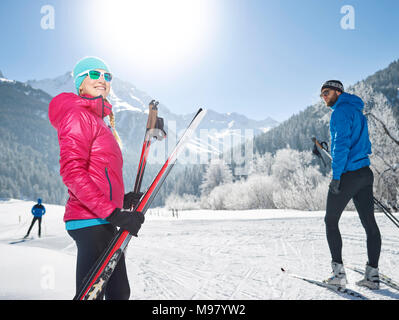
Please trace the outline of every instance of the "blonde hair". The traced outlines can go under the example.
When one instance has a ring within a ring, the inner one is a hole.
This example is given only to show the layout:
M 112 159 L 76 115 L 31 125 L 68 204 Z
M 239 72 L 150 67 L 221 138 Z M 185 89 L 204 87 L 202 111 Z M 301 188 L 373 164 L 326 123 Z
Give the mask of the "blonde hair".
M 120 148 L 122 149 L 123 145 L 121 140 L 115 128 L 115 117 L 112 111 L 111 112 L 109 115 L 109 119 L 111 126 L 113 134 L 115 138 L 118 143 Z

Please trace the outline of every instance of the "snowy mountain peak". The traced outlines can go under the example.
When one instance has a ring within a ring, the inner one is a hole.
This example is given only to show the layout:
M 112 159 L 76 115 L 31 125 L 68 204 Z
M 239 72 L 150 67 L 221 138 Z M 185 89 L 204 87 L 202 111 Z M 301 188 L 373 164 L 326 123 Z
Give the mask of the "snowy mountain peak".
M 7 79 L 0 70 L 0 82 L 4 82 L 15 83 L 15 81 L 13 80 Z
M 114 106 L 113 109 L 115 113 L 117 113 L 123 111 L 133 111 L 142 113 L 147 111 L 143 109 L 145 104 L 143 103 L 138 99 L 131 94 L 131 98 L 138 101 L 140 105 L 141 106 L 139 107 L 136 107 L 129 103 L 121 99 L 116 95 L 114 90 L 111 88 L 109 96 L 107 98 L 112 105 Z
M 50 79 L 36 80 L 29 80 L 25 83 L 36 89 L 40 89 L 44 91 L 52 96 L 55 96 L 62 92 L 75 92 L 72 73 L 69 71 L 64 74 L 55 78 Z

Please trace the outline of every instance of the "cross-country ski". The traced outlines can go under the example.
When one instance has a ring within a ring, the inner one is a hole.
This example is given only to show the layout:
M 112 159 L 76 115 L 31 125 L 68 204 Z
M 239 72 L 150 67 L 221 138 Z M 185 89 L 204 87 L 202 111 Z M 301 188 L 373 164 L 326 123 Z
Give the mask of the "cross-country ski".
M 362 300 L 369 300 L 369 298 L 354 290 L 344 287 L 336 285 L 329 284 L 325 281 L 321 281 L 298 275 L 290 273 L 286 269 L 282 268 L 281 267 L 281 271 L 291 277 L 302 280 L 309 283 L 325 288 L 342 295 L 347 298 L 354 298 Z
M 11 241 L 11 242 L 8 243 L 11 244 L 17 244 L 29 241 L 35 239 L 32 237 L 25 238 L 24 236 L 24 238 Z
M 387 286 L 399 291 L 399 283 L 388 276 L 383 274 L 380 271 L 379 276 L 379 281 Z M 353 266 L 349 266 L 348 268 L 362 275 L 364 275 L 365 274 L 365 270 L 359 267 Z

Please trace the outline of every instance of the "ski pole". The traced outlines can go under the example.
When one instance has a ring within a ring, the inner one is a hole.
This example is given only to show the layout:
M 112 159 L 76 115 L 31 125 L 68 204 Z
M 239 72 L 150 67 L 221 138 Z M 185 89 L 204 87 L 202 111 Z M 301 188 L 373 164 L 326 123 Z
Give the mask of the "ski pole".
M 161 140 L 166 137 L 166 133 L 163 129 L 163 119 L 158 117 L 158 109 L 157 107 L 159 103 L 158 101 L 152 100 L 149 105 L 149 112 L 148 117 L 141 155 L 137 173 L 134 187 L 132 192 L 139 193 L 141 186 L 147 161 L 148 154 L 152 139 L 154 138 L 158 140 Z M 162 128 L 158 128 L 158 123 L 162 123 Z
M 390 214 L 392 214 L 390 209 L 388 208 L 379 201 L 380 200 L 375 199 L 376 204 L 377 204 L 383 209 Z M 395 217 L 393 217 L 394 220 L 399 223 L 399 220 Z
M 376 205 L 380 207 L 382 211 L 395 225 L 395 226 L 399 228 L 399 220 L 392 214 L 388 208 L 383 205 L 380 201 L 373 196 L 373 201 Z M 330 160 L 332 161 L 332 157 L 331 156 L 322 146 L 319 142 L 315 137 L 312 137 L 312 141 L 314 142 L 316 146 L 323 150 Z
M 373 198 L 375 204 L 377 204 L 382 210 L 389 219 L 399 228 L 399 221 L 390 211 L 390 209 L 383 205 L 380 201 L 375 198 Z

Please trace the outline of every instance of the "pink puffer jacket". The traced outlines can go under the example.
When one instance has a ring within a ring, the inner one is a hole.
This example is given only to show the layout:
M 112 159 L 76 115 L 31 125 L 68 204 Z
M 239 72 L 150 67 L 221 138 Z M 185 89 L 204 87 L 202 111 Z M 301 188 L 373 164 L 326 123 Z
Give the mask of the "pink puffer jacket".
M 115 208 L 123 208 L 124 188 L 122 172 L 123 160 L 120 148 L 110 129 L 102 119 L 110 113 L 113 107 L 101 97 L 94 98 L 87 95 L 81 96 L 71 93 L 62 93 L 53 98 L 49 105 L 49 118 L 51 123 L 57 131 L 60 149 L 60 173 L 64 183 L 68 189 L 69 197 L 65 209 L 64 221 L 80 219 L 105 218 L 110 215 Z

